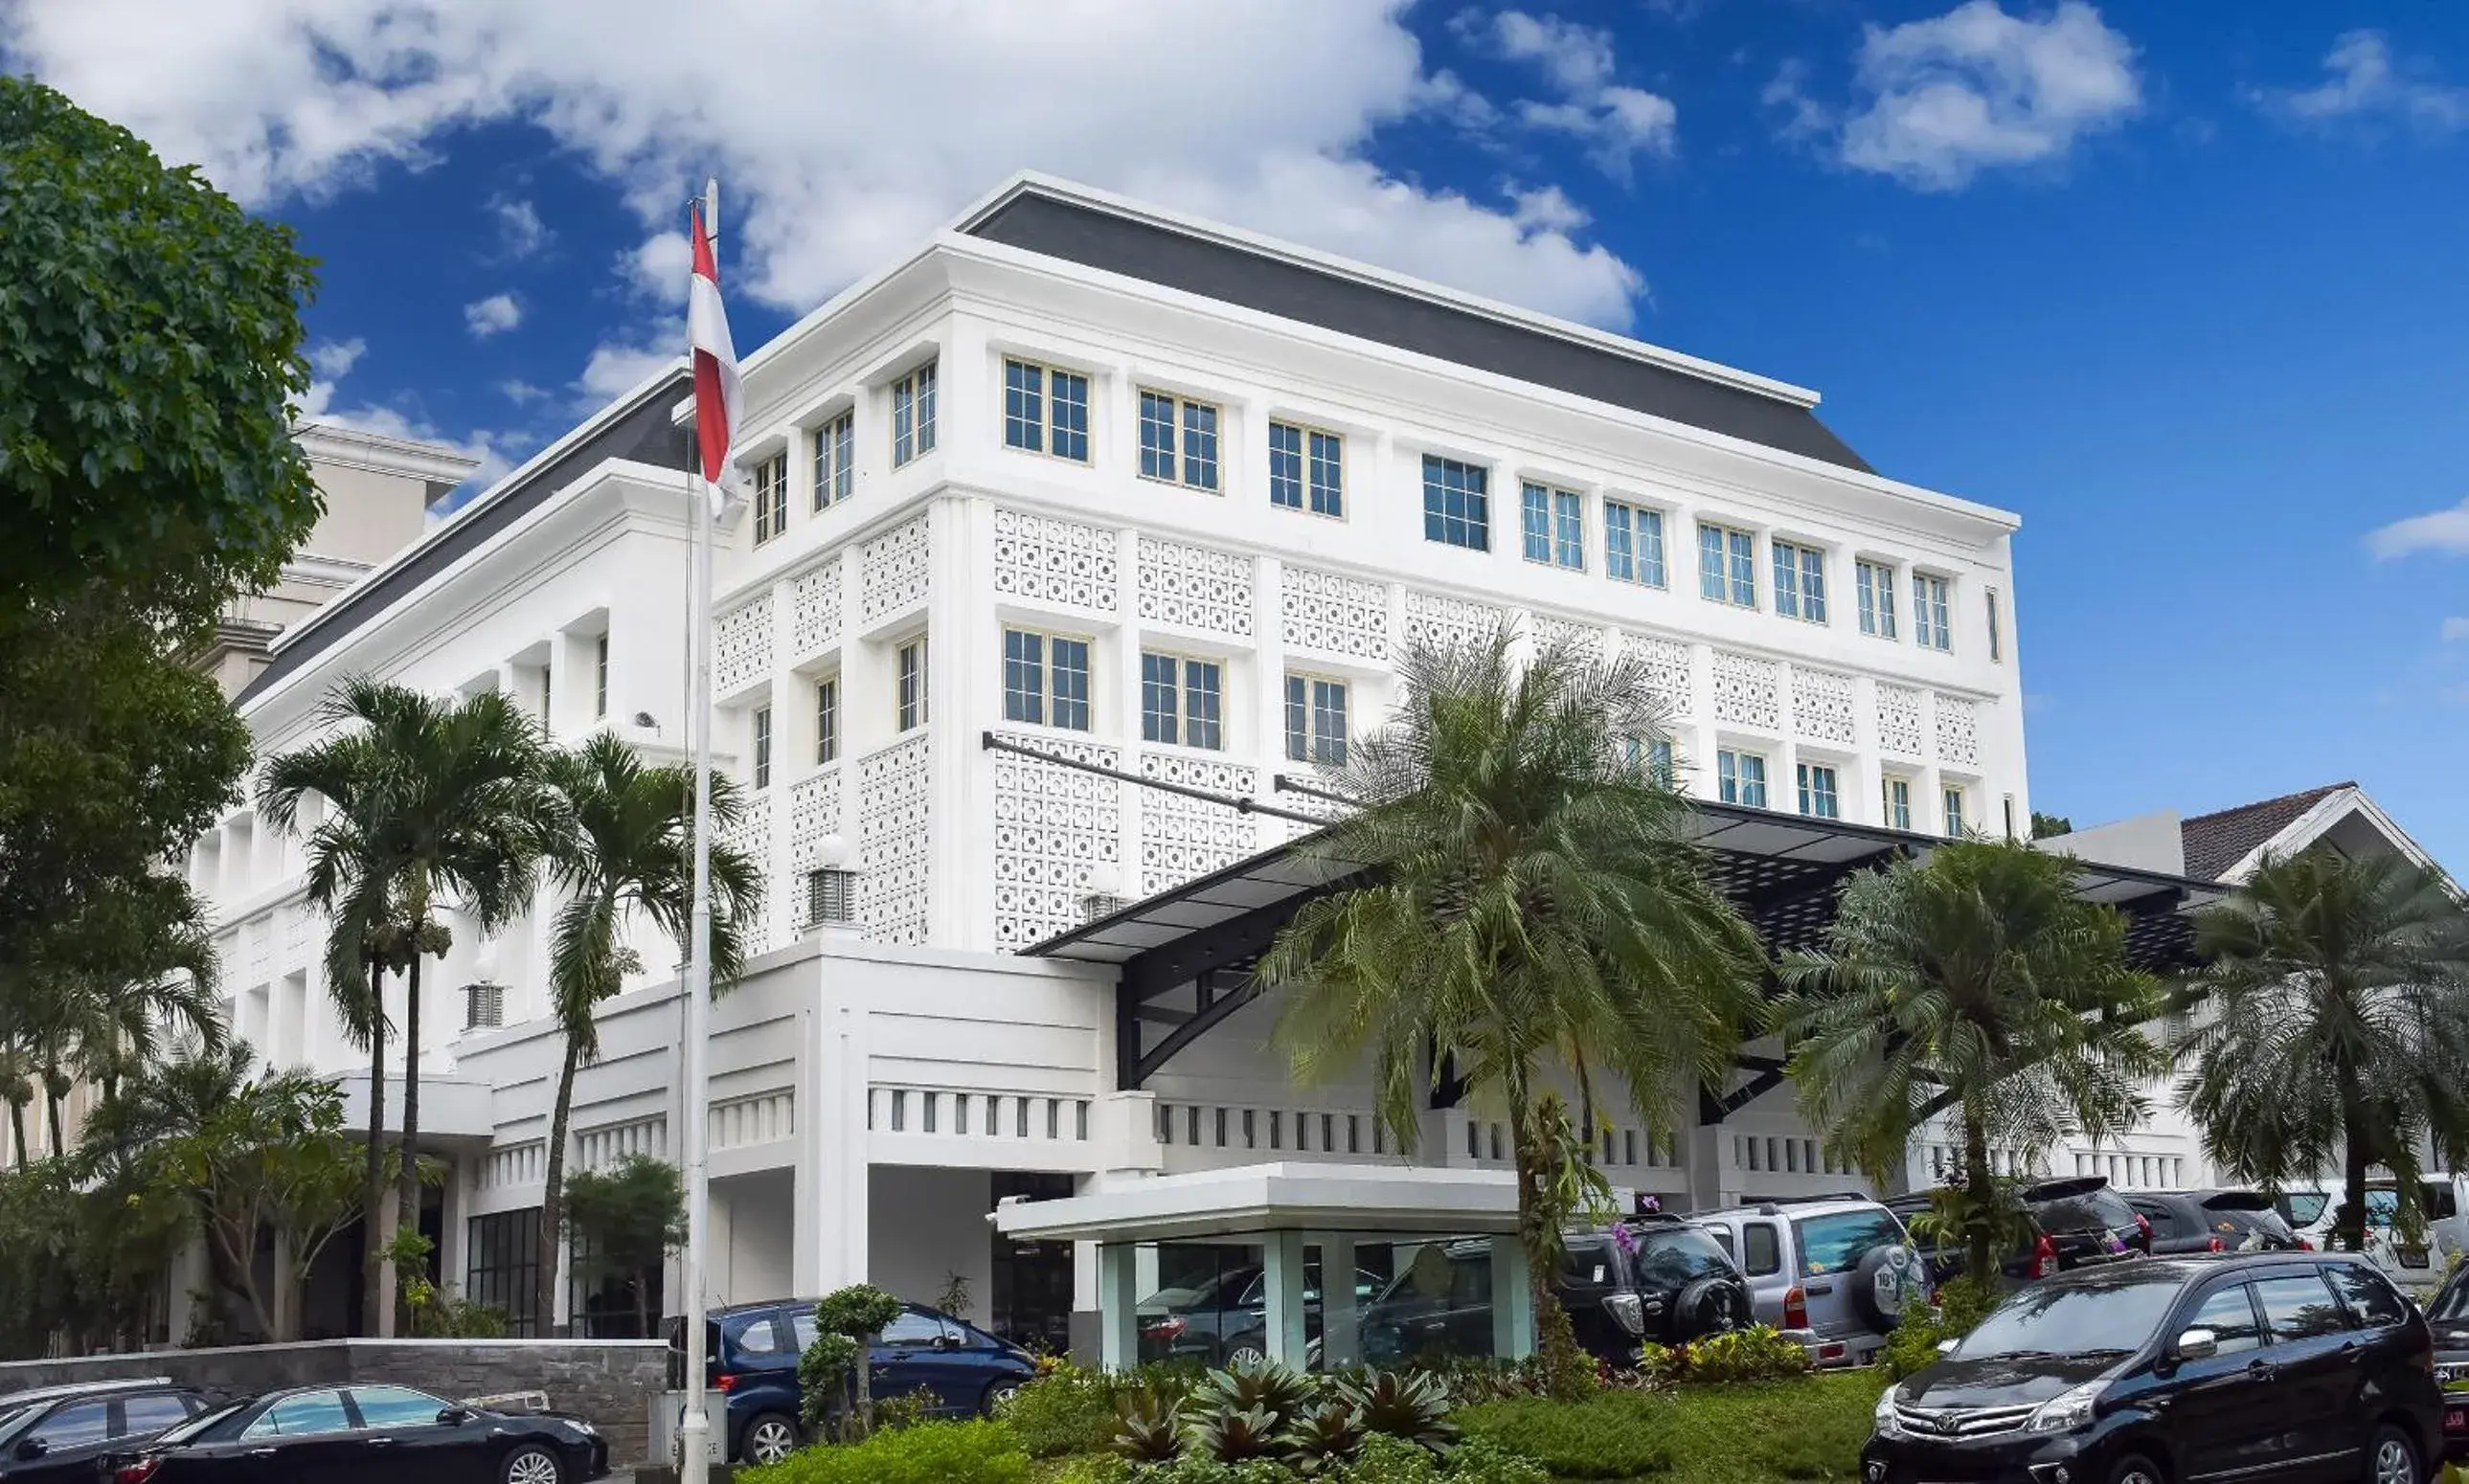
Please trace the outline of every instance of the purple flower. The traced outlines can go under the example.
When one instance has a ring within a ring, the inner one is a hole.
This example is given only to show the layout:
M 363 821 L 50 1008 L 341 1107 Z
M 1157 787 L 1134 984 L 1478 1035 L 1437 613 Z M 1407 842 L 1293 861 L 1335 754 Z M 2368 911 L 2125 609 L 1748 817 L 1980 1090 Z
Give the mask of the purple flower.
M 2110 1239 L 2109 1249 L 2112 1254 L 2123 1253 L 2128 1250 L 2127 1245 L 2123 1240 L 2113 1236 Z
M 1637 1252 L 1638 1244 L 1634 1234 L 1626 1222 L 1615 1222 L 1612 1229 L 1615 1244 L 1625 1255 L 1633 1257 Z

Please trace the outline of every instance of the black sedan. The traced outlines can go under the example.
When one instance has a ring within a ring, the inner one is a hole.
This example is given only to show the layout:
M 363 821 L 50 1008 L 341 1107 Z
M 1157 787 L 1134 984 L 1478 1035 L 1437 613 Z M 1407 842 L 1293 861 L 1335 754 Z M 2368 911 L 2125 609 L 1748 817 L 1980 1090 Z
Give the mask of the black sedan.
M 576 1484 L 608 1474 L 608 1448 L 588 1423 L 571 1417 L 496 1413 L 458 1404 L 406 1386 L 369 1384 L 294 1388 L 233 1404 L 170 1430 L 150 1446 L 113 1461 L 114 1484 L 295 1484 L 342 1479 L 362 1484 Z

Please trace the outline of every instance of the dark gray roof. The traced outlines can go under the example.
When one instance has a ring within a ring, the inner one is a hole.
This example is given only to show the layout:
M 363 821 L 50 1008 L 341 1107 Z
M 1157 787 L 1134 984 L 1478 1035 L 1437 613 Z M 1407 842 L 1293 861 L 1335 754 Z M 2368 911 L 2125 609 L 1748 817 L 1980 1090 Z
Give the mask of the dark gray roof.
M 2323 798 L 2357 785 L 2344 781 L 2181 820 L 2181 830 L 2186 876 L 2200 879 L 2216 880 L 2256 848 L 2275 837 Z
M 639 391 L 622 412 L 561 455 L 485 496 L 485 503 L 420 547 L 409 559 L 346 592 L 325 609 L 242 691 L 235 703 L 244 704 L 374 619 L 603 461 L 621 458 L 682 471 L 691 466 L 692 432 L 672 422 L 671 410 L 692 388 L 682 368 L 675 377 Z
M 1806 405 L 1469 308 L 1047 193 L 1032 183 L 963 226 L 965 234 L 1514 378 L 1861 471 L 1874 470 Z

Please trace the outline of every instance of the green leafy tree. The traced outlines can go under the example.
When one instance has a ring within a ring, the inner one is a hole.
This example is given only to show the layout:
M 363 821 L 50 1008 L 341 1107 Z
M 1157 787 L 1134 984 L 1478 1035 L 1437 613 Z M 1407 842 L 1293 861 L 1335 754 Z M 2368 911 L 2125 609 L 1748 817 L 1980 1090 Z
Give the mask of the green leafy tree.
M 629 1284 L 635 1299 L 638 1336 L 652 1335 L 651 1289 L 661 1266 L 686 1241 L 687 1221 L 681 1178 L 676 1167 L 639 1152 L 623 1157 L 602 1172 L 583 1171 L 567 1176 L 564 1187 L 564 1228 L 579 1277 L 593 1285 L 612 1280 Z
M 565 1043 L 548 1140 L 536 1312 L 544 1326 L 553 1315 L 565 1163 L 574 1082 L 579 1066 L 598 1059 L 596 1009 L 621 992 L 626 976 L 642 969 L 639 955 L 626 943 L 628 923 L 639 918 L 686 955 L 691 925 L 693 878 L 693 772 L 690 767 L 646 765 L 632 745 L 606 732 L 548 760 L 548 781 L 565 802 L 572 828 L 553 852 L 552 878 L 571 895 L 557 916 L 550 965 L 553 1008 Z M 753 858 L 715 838 L 710 854 L 712 988 L 715 996 L 736 982 L 762 893 L 762 867 Z M 709 780 L 710 814 L 716 837 L 741 819 L 747 807 L 736 783 L 715 772 Z
M 2124 1131 L 2147 1112 L 2142 1084 L 2166 1067 L 2164 1053 L 2138 1028 L 2162 1009 L 2158 984 L 2126 964 L 2124 919 L 2113 909 L 2074 896 L 2075 862 L 2014 842 L 1964 841 L 1936 846 L 1925 860 L 1905 858 L 1850 880 L 1824 949 L 1791 953 L 1782 963 L 1777 1022 L 1792 1051 L 1788 1067 L 1804 1112 L 1837 1153 L 1881 1176 L 1903 1163 L 1915 1133 L 1943 1114 L 1958 1130 L 1970 1273 L 1995 1271 L 1999 1202 L 1992 1151 L 2033 1155 L 2072 1132 L 2102 1140 Z
M 2031 815 L 2032 837 L 2036 840 L 2059 837 L 2073 833 L 2073 827 L 2069 818 L 2034 810 Z
M 2422 1149 L 2429 1148 L 2452 1170 L 2469 1158 L 2469 910 L 2441 876 L 2397 856 L 2350 859 L 2324 846 L 2267 860 L 2233 894 L 2198 916 L 2195 947 L 2206 965 L 2181 991 L 2184 1029 L 2169 1049 L 2181 1074 L 2181 1092 L 2212 1158 L 2241 1177 L 2270 1186 L 2341 1168 L 2343 1189 L 2335 1233 L 2354 1250 L 2364 1247 L 2367 1171 L 2379 1164 L 2394 1173 L 2403 1224 L 2415 1223 Z
M 842 1444 L 862 1442 L 874 1427 L 875 1408 L 870 1386 L 869 1347 L 876 1336 L 905 1311 L 899 1298 L 871 1285 L 852 1285 L 831 1292 L 816 1306 L 817 1336 L 801 1354 L 798 1368 L 802 1417 L 808 1427 L 819 1433 L 829 1431 Z
M 270 829 L 297 833 L 302 802 L 312 794 L 326 801 L 326 815 L 306 833 L 310 898 L 332 915 L 326 965 L 330 984 L 353 1035 L 373 1048 L 368 1176 L 374 1180 L 381 1128 L 384 1019 L 379 988 L 384 969 L 399 967 L 405 980 L 404 1065 L 398 1211 L 417 1214 L 422 964 L 450 950 L 452 933 L 437 915 L 450 902 L 467 913 L 484 935 L 498 930 L 530 907 L 540 857 L 567 829 L 562 800 L 546 784 L 543 753 L 534 725 L 505 695 L 489 693 L 448 701 L 361 676 L 344 681 L 321 707 L 321 718 L 336 734 L 268 762 L 258 805 Z M 375 1269 L 381 1253 L 370 1244 L 368 1329 L 382 1330 Z
M 1555 1081 L 1572 1081 L 1587 1116 L 1624 1095 L 1650 1128 L 1677 1127 L 1676 1094 L 1726 1079 L 1742 1030 L 1758 1013 L 1760 950 L 1753 932 L 1707 879 L 1684 833 L 1687 807 L 1642 755 L 1646 743 L 1664 735 L 1650 676 L 1631 658 L 1599 664 L 1571 643 L 1552 643 L 1521 667 L 1505 632 L 1465 649 L 1412 648 L 1401 662 L 1402 702 L 1389 726 L 1350 744 L 1328 785 L 1359 807 L 1310 847 L 1316 857 L 1361 873 L 1360 883 L 1304 904 L 1260 961 L 1261 981 L 1285 998 L 1277 1032 L 1302 1083 L 1371 1072 L 1378 1116 L 1405 1152 L 1416 1148 L 1428 1094 L 1451 1067 L 1473 1100 L 1501 1107 L 1511 1129 L 1533 1303 L 1548 1358 L 1573 1345 L 1551 1288 L 1565 1205 L 1553 1192 L 1562 1174 L 1544 1108 Z

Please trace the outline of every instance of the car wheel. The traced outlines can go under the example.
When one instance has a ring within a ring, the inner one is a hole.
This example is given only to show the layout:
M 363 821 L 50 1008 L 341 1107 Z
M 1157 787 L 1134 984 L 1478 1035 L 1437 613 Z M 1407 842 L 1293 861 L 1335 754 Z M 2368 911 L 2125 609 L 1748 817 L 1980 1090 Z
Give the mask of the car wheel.
M 2166 1484 L 2166 1479 L 2161 1470 L 2148 1458 L 2139 1454 L 2130 1454 L 2118 1461 L 2110 1472 L 2108 1484 Z
M 2367 1484 L 2419 1484 L 2422 1476 L 2417 1450 L 2406 1433 L 2396 1427 L 2387 1425 L 2377 1429 L 2369 1450 Z
M 777 1463 L 796 1450 L 799 1440 L 796 1426 L 793 1420 L 781 1413 L 764 1413 L 750 1420 L 744 1432 L 740 1447 L 741 1461 L 758 1465 Z
M 985 1417 L 999 1417 L 1022 1390 L 1022 1381 L 1009 1378 L 996 1381 L 987 1387 L 981 1402 L 981 1410 Z
M 1230 1345 L 1225 1354 L 1224 1364 L 1229 1369 L 1252 1368 L 1265 1364 L 1267 1359 L 1264 1350 L 1258 1342 L 1246 1338 Z
M 562 1484 L 565 1470 L 556 1453 L 548 1448 L 538 1445 L 528 1445 L 519 1449 L 507 1457 L 500 1472 L 501 1484 Z

